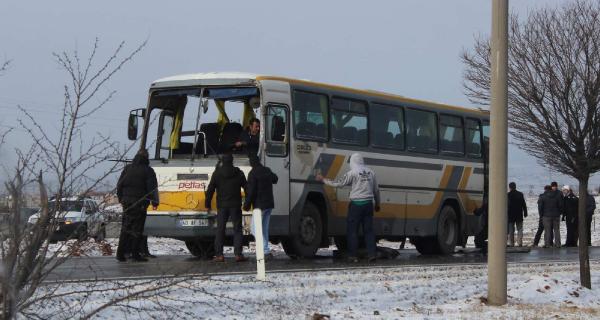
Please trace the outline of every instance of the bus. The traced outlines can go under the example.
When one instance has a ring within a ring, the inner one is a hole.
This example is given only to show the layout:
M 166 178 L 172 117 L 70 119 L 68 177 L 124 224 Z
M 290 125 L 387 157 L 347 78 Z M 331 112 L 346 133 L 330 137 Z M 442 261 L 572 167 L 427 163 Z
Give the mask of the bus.
M 253 117 L 261 121 L 259 159 L 280 178 L 274 189 L 275 207 L 272 213 L 269 231 L 271 243 L 281 243 L 287 255 L 295 257 L 313 257 L 319 248 L 328 247 L 333 241 L 340 250 L 346 247 L 346 219 L 350 187 L 332 188 L 315 180 L 318 173 L 331 180 L 342 176 L 349 168 L 349 156 L 357 151 L 363 155 L 365 162 L 377 174 L 381 195 L 381 210 L 374 214 L 375 238 L 393 241 L 409 238 L 421 254 L 445 254 L 454 252 L 456 245 L 465 245 L 467 237 L 478 233 L 482 226 L 473 211 L 481 205 L 487 193 L 487 159 L 486 144 L 489 134 L 489 111 L 439 104 L 371 90 L 364 90 L 292 78 L 241 73 L 199 73 L 164 78 L 151 83 L 147 107 L 131 110 L 128 121 L 128 135 L 131 140 L 140 139 L 141 148 L 147 148 L 158 179 L 160 204 L 156 210 L 149 209 L 144 231 L 146 235 L 178 239 L 184 242 L 192 255 L 207 258 L 214 254 L 213 244 L 216 228 L 216 213 L 206 211 L 204 192 L 222 153 L 233 153 L 235 164 L 247 175 L 250 169 L 247 152 L 231 148 Z M 251 240 L 249 212 L 245 212 L 243 222 L 246 242 Z M 138 134 L 138 118 L 143 118 L 143 130 Z M 233 232 L 229 223 L 226 235 L 230 242 Z

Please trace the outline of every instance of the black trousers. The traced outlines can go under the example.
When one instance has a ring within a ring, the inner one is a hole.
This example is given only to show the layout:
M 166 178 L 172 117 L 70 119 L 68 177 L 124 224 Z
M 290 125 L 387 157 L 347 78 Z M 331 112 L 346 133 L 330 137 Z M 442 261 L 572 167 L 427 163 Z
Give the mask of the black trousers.
M 243 235 L 242 234 L 242 212 L 240 208 L 219 208 L 217 216 L 217 231 L 215 239 L 215 256 L 222 256 L 227 221 L 228 221 L 230 217 L 233 224 L 234 238 L 234 254 L 237 256 L 242 254 Z
M 566 222 L 567 233 L 565 246 L 570 247 L 575 247 L 577 246 L 578 238 L 578 219 L 574 218 L 567 218 L 565 222 Z
M 122 224 L 116 256 L 119 257 L 125 257 L 127 253 L 131 253 L 133 257 L 139 257 L 140 249 L 143 233 L 146 215 L 146 210 L 147 206 L 143 203 L 136 204 L 123 204 L 125 211 L 122 217 Z
M 540 216 L 539 219 L 538 229 L 535 235 L 533 245 L 536 246 L 538 245 L 541 238 L 542 233 L 544 232 L 544 228 L 542 216 Z M 553 234 L 552 230 L 549 230 L 550 234 L 550 238 L 553 239 Z M 551 239 L 551 246 L 553 241 Z
M 368 204 L 360 205 L 355 204 L 351 201 L 349 205 L 347 219 L 347 232 L 348 254 L 349 257 L 357 257 L 359 227 L 362 226 L 363 234 L 369 258 L 376 257 L 376 246 L 375 237 L 373 229 L 373 203 L 369 202 Z

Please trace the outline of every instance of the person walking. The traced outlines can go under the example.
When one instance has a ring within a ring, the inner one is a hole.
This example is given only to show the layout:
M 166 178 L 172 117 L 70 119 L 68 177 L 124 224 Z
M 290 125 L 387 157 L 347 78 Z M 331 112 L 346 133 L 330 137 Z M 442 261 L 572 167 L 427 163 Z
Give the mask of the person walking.
M 509 185 L 508 200 L 508 246 L 512 248 L 515 244 L 514 236 L 515 226 L 517 230 L 517 242 L 519 247 L 522 247 L 523 243 L 523 221 L 524 217 L 527 217 L 527 208 L 525 200 L 523 194 L 519 191 L 517 191 L 515 182 L 511 182 Z
M 263 243 L 265 258 L 269 259 L 273 257 L 269 248 L 269 225 L 271 213 L 274 207 L 273 186 L 278 181 L 278 177 L 267 167 L 262 165 L 259 159 L 256 155 L 250 155 L 250 164 L 252 168 L 248 175 L 247 184 L 247 192 L 244 203 L 244 211 L 250 211 L 251 207 L 261 209 L 262 213 L 262 225 Z
M 542 200 L 544 196 L 546 191 L 551 191 L 551 186 L 547 184 L 544 188 L 544 192 L 539 195 L 537 203 L 538 207 L 538 216 L 539 214 L 538 228 L 536 233 L 534 239 L 532 246 L 536 248 L 539 244 L 539 243 L 541 236 L 544 231 L 543 217 L 542 204 Z M 551 232 L 553 231 L 549 230 L 550 234 Z M 552 235 L 550 238 L 551 238 L 552 241 Z
M 140 255 L 144 226 L 147 213 L 147 208 L 150 203 L 155 210 L 159 203 L 156 175 L 154 171 L 149 165 L 148 153 L 145 149 L 141 149 L 135 156 L 132 162 L 125 167 L 120 176 L 117 185 L 117 196 L 123 208 L 122 224 L 116 256 L 117 260 L 123 262 L 127 260 L 126 256 L 129 252 L 133 261 L 146 261 L 148 260 Z
M 595 212 L 596 206 L 595 198 L 588 192 L 587 196 L 586 207 L 586 218 L 587 240 L 587 245 L 591 247 L 591 224 L 594 212 Z
M 557 189 L 557 185 L 553 181 L 553 186 L 551 186 L 551 190 L 545 192 L 541 202 L 541 210 L 543 217 L 544 231 L 545 229 L 544 238 L 545 242 L 544 247 L 561 247 L 560 232 L 560 216 L 563 211 L 563 204 L 562 193 Z M 554 241 L 552 244 L 552 234 L 554 237 Z M 552 230 L 552 233 L 549 231 Z
M 224 262 L 223 248 L 227 221 L 231 218 L 233 224 L 234 238 L 234 247 L 235 261 L 240 262 L 248 260 L 243 256 L 242 251 L 243 238 L 242 231 L 242 213 L 241 208 L 242 204 L 241 193 L 241 188 L 245 191 L 247 182 L 243 172 L 237 167 L 233 167 L 233 156 L 230 154 L 224 154 L 221 159 L 222 165 L 217 166 L 211 177 L 209 184 L 205 193 L 205 207 L 210 213 L 212 198 L 216 190 L 217 193 L 217 228 L 214 246 L 215 246 L 215 257 L 213 261 L 220 262 Z
M 565 221 L 567 233 L 565 247 L 576 247 L 578 240 L 578 206 L 579 200 L 568 185 L 564 185 L 563 188 L 564 210 L 563 215 L 563 220 Z
M 349 196 L 350 200 L 347 217 L 347 229 L 348 259 L 352 262 L 357 262 L 358 236 L 359 227 L 362 226 L 364 238 L 366 244 L 368 256 L 368 261 L 371 262 L 376 259 L 376 248 L 375 237 L 373 229 L 373 211 L 379 212 L 380 206 L 380 194 L 375 173 L 369 168 L 364 165 L 363 157 L 357 153 L 353 153 L 350 158 L 350 170 L 343 175 L 340 179 L 335 181 L 325 178 L 319 174 L 316 176 L 316 180 L 333 187 L 340 187 L 351 185 L 351 190 Z

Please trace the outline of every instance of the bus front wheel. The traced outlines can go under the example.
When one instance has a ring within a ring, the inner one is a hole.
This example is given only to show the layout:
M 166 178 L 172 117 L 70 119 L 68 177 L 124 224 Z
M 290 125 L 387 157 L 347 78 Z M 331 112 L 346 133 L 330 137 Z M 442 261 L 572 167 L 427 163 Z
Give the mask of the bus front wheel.
M 214 246 L 213 242 L 209 241 L 203 241 L 193 239 L 195 240 L 189 240 L 185 241 L 186 246 L 192 255 L 199 258 L 208 260 L 214 256 Z
M 321 217 L 317 206 L 311 202 L 307 202 L 304 207 L 298 223 L 295 227 L 295 230 L 291 230 L 290 236 L 284 239 L 282 243 L 284 250 L 289 257 L 314 257 L 321 243 L 323 228 Z
M 447 205 L 443 207 L 438 220 L 437 245 L 439 253 L 446 254 L 450 254 L 454 252 L 457 243 L 458 237 L 458 224 L 456 212 L 452 206 Z

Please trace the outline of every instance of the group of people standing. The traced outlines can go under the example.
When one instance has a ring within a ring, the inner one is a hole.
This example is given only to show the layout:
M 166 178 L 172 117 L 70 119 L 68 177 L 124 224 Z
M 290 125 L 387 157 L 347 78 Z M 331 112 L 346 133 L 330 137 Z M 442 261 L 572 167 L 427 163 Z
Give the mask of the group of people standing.
M 537 202 L 539 215 L 538 229 L 534 237 L 533 246 L 538 246 L 541 238 L 542 233 L 544 233 L 544 247 L 561 247 L 560 222 L 565 221 L 567 233 L 566 238 L 565 247 L 576 247 L 578 242 L 578 214 L 579 198 L 574 194 L 572 189 L 567 184 L 562 188 L 562 192 L 558 190 L 558 186 L 557 182 L 553 182 L 549 185 L 545 186 L 544 193 L 540 194 Z M 517 246 L 523 246 L 523 220 L 528 215 L 527 208 L 523 194 L 516 189 L 516 184 L 512 181 L 509 185 L 508 200 L 508 233 L 507 246 L 515 246 L 514 232 L 517 231 Z M 588 193 L 586 204 L 586 212 L 587 244 L 591 246 L 591 222 L 596 206 L 594 197 Z

